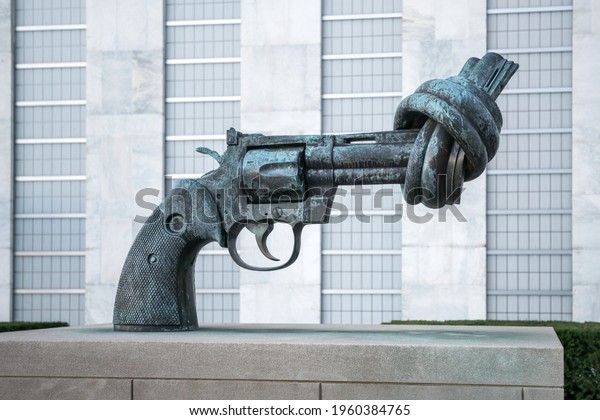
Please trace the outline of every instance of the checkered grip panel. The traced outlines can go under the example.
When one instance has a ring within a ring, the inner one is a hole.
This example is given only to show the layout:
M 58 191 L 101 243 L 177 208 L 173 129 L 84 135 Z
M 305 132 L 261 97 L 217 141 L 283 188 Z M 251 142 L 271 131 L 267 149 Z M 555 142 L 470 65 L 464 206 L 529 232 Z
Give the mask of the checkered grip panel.
M 173 326 L 181 323 L 178 307 L 177 265 L 186 243 L 181 237 L 168 234 L 165 230 L 163 222 L 163 213 L 158 207 L 139 233 L 129 253 L 122 272 L 118 288 L 114 311 L 114 325 L 156 325 Z M 156 258 L 156 262 L 151 262 L 151 254 Z

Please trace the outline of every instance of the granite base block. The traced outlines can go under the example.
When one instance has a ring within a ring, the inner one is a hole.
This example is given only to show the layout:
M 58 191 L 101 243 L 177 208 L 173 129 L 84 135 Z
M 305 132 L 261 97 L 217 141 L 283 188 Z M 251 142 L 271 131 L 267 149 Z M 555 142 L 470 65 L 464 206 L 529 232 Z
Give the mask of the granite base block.
M 105 400 L 126 400 L 131 399 L 132 381 L 127 379 L 81 378 L 55 378 L 15 377 L 0 377 L 0 398 L 5 399 L 17 400 L 24 399 L 34 399 L 89 400 L 98 399 Z
M 552 328 L 516 327 L 409 326 L 244 325 L 203 326 L 194 332 L 148 333 L 114 332 L 111 325 L 62 328 L 0 334 L 0 398 L 65 399 L 75 398 L 196 399 L 483 399 L 563 398 L 563 349 Z
M 234 400 L 238 399 L 259 400 L 319 400 L 319 384 L 310 382 L 280 382 L 258 381 L 238 381 L 190 380 L 134 379 L 133 384 L 133 399 L 163 399 L 170 400 L 174 399 L 203 400 Z

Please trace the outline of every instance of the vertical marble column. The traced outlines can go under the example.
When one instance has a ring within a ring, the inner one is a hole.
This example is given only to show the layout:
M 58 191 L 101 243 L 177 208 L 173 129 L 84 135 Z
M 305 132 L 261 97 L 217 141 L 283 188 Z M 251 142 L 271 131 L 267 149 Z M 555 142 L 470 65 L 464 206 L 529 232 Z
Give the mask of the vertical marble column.
M 13 9 L 11 0 L 0 0 L 0 133 L 0 321 L 10 321 L 12 317 L 12 266 L 13 200 L 13 69 Z
M 460 205 L 453 211 L 446 209 L 432 210 L 420 205 L 412 209 L 405 209 L 403 220 L 402 271 L 403 294 L 402 315 L 404 319 L 443 320 L 458 319 L 486 319 L 486 182 L 484 173 L 477 180 L 467 183 Z M 434 78 L 445 78 L 457 74 L 466 60 L 472 56 L 480 57 L 486 53 L 486 1 L 403 0 L 403 93 L 407 95 L 414 91 L 422 82 Z M 460 222 L 453 212 L 458 211 L 467 221 Z M 425 223 L 415 221 L 418 215 L 430 220 Z
M 135 202 L 136 193 L 143 188 L 163 189 L 164 94 L 164 6 L 162 0 L 87 0 L 87 157 L 86 212 L 86 324 L 111 322 L 115 294 L 122 266 L 135 235 L 142 225 L 133 221 L 136 215 L 148 216 L 148 211 L 137 206 Z
M 321 0 L 241 0 L 241 131 L 269 134 L 312 134 L 321 132 Z M 287 269 L 264 273 L 242 270 L 240 276 L 240 322 L 252 322 L 319 323 L 321 293 L 320 226 L 310 226 L 304 230 L 302 238 L 302 251 L 296 263 Z M 284 249 L 290 249 L 290 238 L 277 235 L 271 243 L 279 245 L 273 251 L 278 256 L 283 257 Z M 241 243 L 242 251 L 259 253 L 253 238 L 249 238 Z
M 572 111 L 573 133 L 572 205 L 573 285 L 573 321 L 600 321 L 600 264 L 598 260 L 600 255 L 600 179 L 599 175 L 600 161 L 600 128 L 597 123 L 600 112 L 600 86 L 598 82 L 598 65 L 596 59 L 600 42 L 600 26 L 597 21 L 600 14 L 600 3 L 592 0 L 573 0 L 573 104 Z

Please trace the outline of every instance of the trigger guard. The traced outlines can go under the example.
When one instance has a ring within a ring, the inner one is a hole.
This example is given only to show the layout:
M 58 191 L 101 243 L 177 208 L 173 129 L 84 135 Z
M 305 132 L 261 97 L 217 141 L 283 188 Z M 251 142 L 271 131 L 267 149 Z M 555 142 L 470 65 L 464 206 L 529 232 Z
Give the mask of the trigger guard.
M 238 235 L 245 226 L 241 224 L 237 224 L 228 232 L 228 250 L 233 260 L 241 267 L 249 270 L 258 271 L 274 271 L 288 267 L 296 261 L 299 255 L 301 247 L 301 233 L 305 225 L 300 223 L 298 223 L 292 226 L 292 229 L 294 237 L 294 247 L 291 255 L 287 262 L 277 266 L 269 267 L 258 267 L 247 264 L 240 256 L 236 247 Z

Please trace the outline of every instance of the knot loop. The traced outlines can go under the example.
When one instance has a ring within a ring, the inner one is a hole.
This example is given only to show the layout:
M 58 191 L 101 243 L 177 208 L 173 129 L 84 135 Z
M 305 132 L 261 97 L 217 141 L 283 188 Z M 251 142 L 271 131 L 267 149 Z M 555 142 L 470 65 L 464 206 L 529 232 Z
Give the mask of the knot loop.
M 516 70 L 517 65 L 495 54 L 490 57 L 469 60 L 459 75 L 445 80 L 432 80 L 424 83 L 411 95 L 402 100 L 395 113 L 394 130 L 409 129 L 420 129 L 409 159 L 403 192 L 407 203 L 415 205 L 421 202 L 432 209 L 459 202 L 463 182 L 474 179 L 483 173 L 488 162 L 497 153 L 502 122 L 501 113 L 494 100 Z

